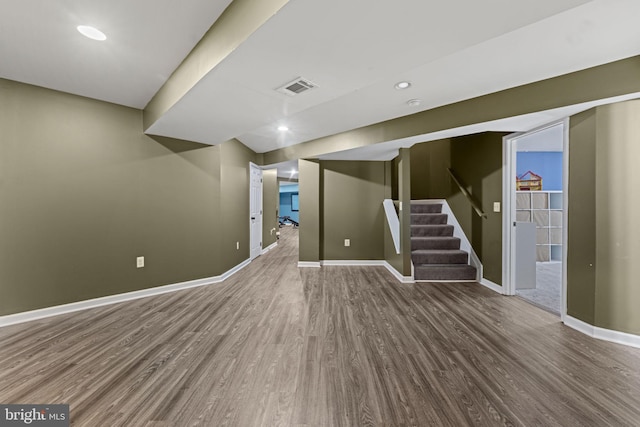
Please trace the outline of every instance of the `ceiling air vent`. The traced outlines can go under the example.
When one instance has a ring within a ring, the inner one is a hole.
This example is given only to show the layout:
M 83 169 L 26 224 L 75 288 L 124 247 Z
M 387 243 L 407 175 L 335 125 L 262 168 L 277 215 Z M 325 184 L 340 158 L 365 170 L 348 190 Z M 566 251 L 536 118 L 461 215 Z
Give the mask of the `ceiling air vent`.
M 300 94 L 316 87 L 316 85 L 305 78 L 299 77 L 277 89 L 278 92 L 283 93 L 290 96 L 294 96 Z

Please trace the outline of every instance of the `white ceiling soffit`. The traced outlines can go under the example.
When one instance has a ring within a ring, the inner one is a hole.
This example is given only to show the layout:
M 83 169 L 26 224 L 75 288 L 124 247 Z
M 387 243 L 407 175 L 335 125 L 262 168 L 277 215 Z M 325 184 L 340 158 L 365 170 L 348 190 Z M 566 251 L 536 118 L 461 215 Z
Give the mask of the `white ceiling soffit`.
M 253 149 L 258 149 L 269 140 L 269 150 L 287 146 L 448 104 L 591 67 L 640 54 L 640 25 L 636 24 L 640 12 L 640 0 L 595 1 L 468 48 L 368 86 L 347 95 L 291 115 L 287 121 L 290 130 L 285 140 L 275 140 L 273 127 L 269 124 L 242 135 L 238 138 Z M 394 83 L 403 80 L 412 81 L 412 87 L 404 91 L 394 90 Z M 406 101 L 414 98 L 422 99 L 419 109 L 407 106 Z
M 111 0 L 107 1 L 89 0 L 38 0 L 20 1 L 0 0 L 0 77 L 137 108 L 143 108 L 231 2 L 231 0 L 191 0 L 180 2 L 172 0 Z M 107 40 L 99 42 L 85 38 L 75 29 L 79 25 L 92 25 L 106 34 Z
M 511 60 L 522 37 L 516 35 L 535 23 L 557 14 L 569 13 L 562 22 L 570 27 L 582 16 L 574 7 L 584 5 L 589 0 L 488 0 L 480 2 L 476 0 L 412 0 L 373 2 L 366 0 L 322 0 L 291 0 L 148 129 L 149 133 L 214 144 L 236 137 L 256 152 L 263 152 L 414 112 L 404 104 L 410 98 L 422 97 L 427 108 L 567 72 L 583 65 L 608 62 L 599 58 L 585 61 L 584 55 L 566 55 L 568 46 L 575 47 L 576 41 L 566 40 L 564 28 L 553 28 L 554 36 L 545 35 L 546 25 L 535 31 L 537 40 L 527 42 L 535 56 L 544 58 L 549 38 L 562 45 L 560 57 L 553 60 L 554 68 L 528 60 L 525 65 Z M 319 87 L 293 98 L 274 91 L 299 75 L 312 80 Z M 496 44 L 501 50 L 495 63 L 482 56 L 482 44 L 506 36 L 506 41 Z M 398 80 L 410 77 L 414 85 L 408 91 L 397 91 L 392 87 Z M 276 126 L 285 120 L 292 131 L 284 135 L 275 132 Z M 590 27 L 579 31 L 589 33 Z
M 555 125 L 556 126 L 547 127 L 520 137 L 515 140 L 516 148 L 517 152 L 563 152 L 564 130 L 563 126 Z
M 598 106 L 635 99 L 640 99 L 640 92 L 626 95 L 573 105 L 555 109 L 466 126 L 386 142 L 319 156 L 319 160 L 342 160 L 353 161 L 357 160 L 376 161 L 387 161 L 397 157 L 399 148 L 408 148 L 418 143 L 426 142 L 486 132 L 527 132 L 537 128 Z M 558 147 L 551 147 L 547 145 L 539 145 L 542 138 L 557 130 L 557 127 L 548 132 L 539 132 L 539 137 L 533 138 L 524 137 L 523 140 L 528 140 L 527 145 L 518 145 L 518 151 L 553 151 Z
M 262 169 L 267 170 L 277 169 L 277 177 L 281 179 L 292 180 L 298 180 L 298 160 L 292 160 L 290 161 L 282 162 L 262 167 Z

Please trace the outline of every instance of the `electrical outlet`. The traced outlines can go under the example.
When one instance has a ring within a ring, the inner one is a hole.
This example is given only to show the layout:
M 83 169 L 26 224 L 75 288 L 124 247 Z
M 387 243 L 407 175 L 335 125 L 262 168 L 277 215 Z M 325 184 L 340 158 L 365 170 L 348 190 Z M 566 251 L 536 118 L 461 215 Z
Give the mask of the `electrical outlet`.
M 136 267 L 139 268 L 143 268 L 145 265 L 145 261 L 144 256 L 141 256 L 136 258 Z
M 350 239 L 344 239 L 344 246 L 346 247 L 350 247 Z
M 493 205 L 493 212 L 499 213 L 501 209 L 500 202 L 494 202 Z
M 236 244 L 236 249 L 239 250 L 239 241 L 237 241 Z

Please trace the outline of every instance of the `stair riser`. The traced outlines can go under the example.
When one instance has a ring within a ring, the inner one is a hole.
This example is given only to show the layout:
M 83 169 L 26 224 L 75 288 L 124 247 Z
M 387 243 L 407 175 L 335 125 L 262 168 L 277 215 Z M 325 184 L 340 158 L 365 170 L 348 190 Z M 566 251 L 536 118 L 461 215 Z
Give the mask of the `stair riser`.
M 428 214 L 411 214 L 411 225 L 422 225 L 443 224 L 447 224 L 447 214 L 435 214 L 432 213 Z
M 438 237 L 447 236 L 445 237 L 453 236 L 454 228 L 452 225 L 411 225 L 411 237 Z
M 415 280 L 431 280 L 433 281 L 442 280 L 454 281 L 457 280 L 476 280 L 476 271 L 475 267 L 467 265 L 463 265 L 461 266 L 431 266 L 433 267 L 417 266 L 415 269 Z
M 429 264 L 462 264 L 466 265 L 468 262 L 468 254 L 464 253 L 455 253 L 451 254 L 412 254 L 412 258 L 414 265 Z
M 415 238 L 411 240 L 411 244 L 412 250 L 425 249 L 453 249 L 455 250 L 460 249 L 460 239 L 456 238 L 442 238 L 438 239 L 434 238 Z
M 441 213 L 442 209 L 442 205 L 440 204 L 411 204 L 411 213 Z

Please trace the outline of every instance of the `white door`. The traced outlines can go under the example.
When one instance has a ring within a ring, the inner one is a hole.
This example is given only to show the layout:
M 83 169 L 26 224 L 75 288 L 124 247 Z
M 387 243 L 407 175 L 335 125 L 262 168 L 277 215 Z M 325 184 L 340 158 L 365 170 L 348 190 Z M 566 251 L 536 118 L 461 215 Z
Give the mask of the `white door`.
M 250 249 L 250 259 L 253 259 L 260 255 L 262 251 L 262 171 L 256 164 L 250 164 Z

